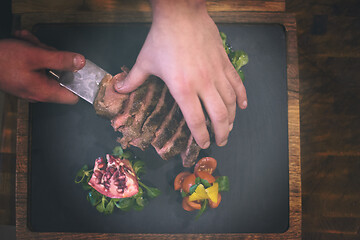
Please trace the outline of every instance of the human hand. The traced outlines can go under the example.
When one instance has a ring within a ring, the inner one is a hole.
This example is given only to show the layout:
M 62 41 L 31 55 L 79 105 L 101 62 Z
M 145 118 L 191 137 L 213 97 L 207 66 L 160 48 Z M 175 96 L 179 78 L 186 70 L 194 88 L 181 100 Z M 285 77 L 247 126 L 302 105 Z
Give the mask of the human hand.
M 142 84 L 150 74 L 160 77 L 167 85 L 171 93 L 178 104 L 193 136 L 200 147 L 207 148 L 210 144 L 210 140 L 206 125 L 204 113 L 202 107 L 203 105 L 210 118 L 215 135 L 216 144 L 223 147 L 227 142 L 228 135 L 232 128 L 236 112 L 236 101 L 242 110 L 247 107 L 246 90 L 238 74 L 232 65 L 223 47 L 219 32 L 215 24 L 208 14 L 204 0 L 181 0 L 152 0 L 153 16 L 153 21 L 150 31 L 135 63 L 125 80 L 117 82 L 115 89 L 122 94 L 132 91 Z
M 78 97 L 66 89 L 60 86 L 58 82 L 48 77 L 46 73 L 46 69 L 50 69 L 64 71 L 75 71 L 81 69 L 85 64 L 85 58 L 79 54 L 70 52 L 58 51 L 53 48 L 49 47 L 42 43 L 33 35 L 29 31 L 21 30 L 13 34 L 19 39 L 6 39 L 0 41 L 0 90 L 14 95 L 32 102 L 51 102 L 58 103 L 73 104 L 78 101 Z

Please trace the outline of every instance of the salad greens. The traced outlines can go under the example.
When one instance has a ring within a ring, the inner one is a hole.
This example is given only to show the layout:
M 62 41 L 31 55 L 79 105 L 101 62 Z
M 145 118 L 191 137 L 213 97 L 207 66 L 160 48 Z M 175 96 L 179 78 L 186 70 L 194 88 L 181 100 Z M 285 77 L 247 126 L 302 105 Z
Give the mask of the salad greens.
M 123 150 L 120 145 L 114 148 L 112 155 L 116 157 L 124 159 L 125 158 L 129 160 L 132 164 L 133 168 L 138 179 L 139 186 L 139 190 L 137 194 L 131 197 L 127 198 L 110 198 L 105 196 L 97 191 L 88 184 L 91 178 L 94 169 L 88 169 L 88 165 L 84 165 L 77 173 L 75 179 L 75 183 L 83 185 L 82 187 L 87 193 L 86 197 L 90 204 L 94 207 L 101 213 L 108 215 L 114 212 L 115 207 L 123 211 L 129 211 L 133 209 L 139 211 L 145 207 L 149 200 L 155 198 L 161 194 L 161 191 L 157 188 L 148 186 L 141 182 L 139 176 L 146 172 L 145 166 L 145 162 L 137 159 L 137 157 L 129 150 Z
M 225 33 L 221 32 L 220 31 L 220 35 L 222 40 L 223 46 L 232 64 L 238 73 L 242 80 L 243 82 L 244 80 L 244 74 L 241 68 L 248 63 L 249 59 L 247 53 L 241 50 L 233 50 L 231 46 L 227 43 L 227 37 Z

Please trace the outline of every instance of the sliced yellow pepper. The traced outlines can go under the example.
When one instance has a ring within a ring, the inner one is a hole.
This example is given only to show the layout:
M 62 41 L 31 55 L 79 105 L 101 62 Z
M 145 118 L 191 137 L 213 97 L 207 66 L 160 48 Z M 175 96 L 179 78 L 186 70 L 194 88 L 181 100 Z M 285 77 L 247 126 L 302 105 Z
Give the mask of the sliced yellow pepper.
M 217 203 L 218 197 L 218 183 L 216 182 L 212 185 L 214 186 L 208 187 L 210 188 L 205 189 L 206 194 L 207 192 L 208 197 L 212 202 Z
M 206 191 L 204 186 L 201 184 L 199 184 L 195 190 L 196 191 L 189 196 L 189 201 L 193 201 L 200 200 L 208 199 L 208 195 Z
M 196 191 L 189 196 L 189 201 L 194 201 L 201 200 L 210 199 L 212 202 L 217 203 L 218 197 L 218 183 L 215 182 L 212 186 L 206 189 L 205 188 L 202 184 L 199 184 L 195 190 Z

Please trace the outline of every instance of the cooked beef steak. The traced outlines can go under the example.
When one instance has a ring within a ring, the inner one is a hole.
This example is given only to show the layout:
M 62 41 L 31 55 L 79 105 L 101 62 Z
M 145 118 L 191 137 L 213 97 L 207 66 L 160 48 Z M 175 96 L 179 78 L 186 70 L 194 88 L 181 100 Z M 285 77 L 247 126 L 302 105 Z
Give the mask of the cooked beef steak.
M 168 142 L 175 133 L 183 117 L 180 109 L 176 102 L 174 102 L 174 103 L 171 110 L 162 123 L 159 129 L 155 132 L 155 137 L 151 144 L 156 149 L 160 149 L 164 146 L 166 142 Z
M 197 145 L 188 128 L 179 107 L 172 97 L 168 89 L 161 80 L 153 76 L 149 77 L 143 84 L 134 91 L 129 94 L 120 94 L 115 91 L 113 78 L 108 74 L 101 83 L 98 94 L 94 103 L 94 107 L 97 114 L 110 119 L 114 130 L 122 133 L 122 137 L 118 139 L 124 149 L 131 145 L 135 146 L 144 150 L 151 144 L 162 158 L 166 160 L 171 158 L 180 153 L 185 167 L 189 167 L 194 164 L 201 148 Z M 126 77 L 128 70 L 123 67 L 121 75 L 122 79 Z
M 176 131 L 172 136 L 161 149 L 156 149 L 158 154 L 165 160 L 167 160 L 181 153 L 187 146 L 188 140 L 191 133 L 187 126 L 185 119 L 182 119 Z
M 120 94 L 116 92 L 113 86 L 114 85 L 114 81 L 111 75 L 107 74 L 103 79 L 100 84 L 98 93 L 93 104 L 97 114 L 106 118 L 111 119 L 117 115 L 124 107 L 129 97 L 129 94 Z M 121 72 L 121 78 L 125 78 L 127 74 L 126 72 Z
M 145 150 L 151 143 L 151 142 L 155 137 L 156 130 L 158 129 L 166 116 L 166 115 L 170 110 L 174 102 L 174 100 L 165 84 L 164 85 L 161 94 L 155 109 L 146 120 L 142 127 L 141 131 L 142 131 L 140 136 L 130 142 L 130 144 L 143 150 Z
M 183 165 L 185 167 L 190 167 L 194 165 L 196 161 L 201 149 L 197 143 L 196 142 L 192 135 L 190 135 L 187 145 L 184 151 L 181 152 L 181 156 Z
M 142 134 L 142 128 L 145 121 L 154 109 L 161 95 L 162 87 L 163 89 L 164 83 L 158 80 L 155 76 L 151 76 L 146 80 L 148 86 L 146 90 L 146 94 L 143 99 L 144 100 L 140 103 L 140 107 L 134 116 L 133 114 L 133 120 L 131 124 L 126 124 L 118 129 L 124 136 L 119 141 L 124 148 L 128 147 L 130 142 L 134 139 L 139 138 Z

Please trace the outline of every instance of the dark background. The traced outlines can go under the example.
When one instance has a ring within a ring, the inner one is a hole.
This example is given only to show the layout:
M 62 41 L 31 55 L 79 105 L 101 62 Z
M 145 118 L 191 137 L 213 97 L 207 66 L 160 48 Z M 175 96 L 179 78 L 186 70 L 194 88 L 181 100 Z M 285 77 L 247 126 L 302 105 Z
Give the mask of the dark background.
M 356 0 L 286 0 L 286 6 L 287 12 L 296 13 L 297 23 L 300 78 L 301 150 L 302 172 L 303 239 L 360 239 L 360 130 L 359 126 L 360 118 L 360 83 L 359 79 L 360 59 L 360 2 Z M 15 143 L 16 99 L 7 95 L 4 102 L 3 123 L 2 128 L 9 131 L 2 131 L 0 171 L 0 224 L 15 225 L 14 196 Z M 7 36 L 10 30 L 10 0 L 2 0 L 0 4 L 1 36 Z

